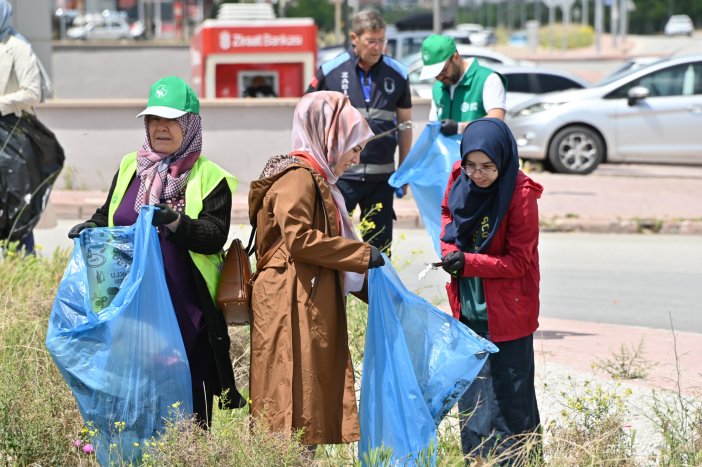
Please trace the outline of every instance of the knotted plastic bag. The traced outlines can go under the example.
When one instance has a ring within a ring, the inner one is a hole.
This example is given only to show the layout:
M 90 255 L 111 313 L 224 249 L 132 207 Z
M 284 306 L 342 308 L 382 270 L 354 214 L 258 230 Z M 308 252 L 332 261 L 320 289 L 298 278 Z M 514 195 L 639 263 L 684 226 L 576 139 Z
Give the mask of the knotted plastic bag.
M 75 239 L 73 254 L 60 283 L 49 321 L 46 346 L 73 393 L 84 421 L 98 430 L 94 440 L 100 465 L 124 461 L 138 463 L 144 441 L 164 430 L 166 420 L 176 415 L 177 411 L 192 413 L 192 393 L 190 371 L 182 339 L 165 279 L 162 256 L 156 230 L 151 224 L 154 207 L 143 207 L 134 226 L 86 229 Z M 99 271 L 120 273 L 125 262 L 125 250 L 134 254 L 123 280 L 111 283 L 115 289 L 110 303 L 94 308 L 91 292 L 96 290 L 95 269 L 90 273 L 88 262 L 104 262 Z M 105 239 L 119 239 L 120 250 L 105 248 Z M 104 251 L 99 260 L 96 256 L 100 251 Z
M 443 136 L 440 131 L 440 122 L 429 122 L 416 141 L 407 157 L 394 174 L 389 178 L 389 184 L 394 187 L 400 187 L 408 183 L 416 203 L 424 226 L 431 239 L 438 257 L 441 257 L 440 241 L 441 229 L 441 205 L 452 168 L 456 161 L 460 160 L 460 135 L 449 137 Z
M 24 239 L 38 223 L 47 204 L 52 186 L 64 165 L 64 152 L 53 133 L 47 128 L 32 114 L 25 113 L 18 117 L 13 114 L 0 117 L 0 240 L 18 241 Z
M 498 350 L 494 344 L 480 337 L 463 324 L 405 288 L 386 256 L 386 265 L 369 271 L 369 311 L 361 389 L 360 412 L 361 438 L 358 452 L 364 465 L 368 465 L 372 450 L 383 447 L 392 449 L 392 465 L 412 465 L 417 462 L 435 464 L 436 451 L 429 450 L 431 443 L 435 445 L 438 425 L 465 391 L 481 369 L 489 354 Z

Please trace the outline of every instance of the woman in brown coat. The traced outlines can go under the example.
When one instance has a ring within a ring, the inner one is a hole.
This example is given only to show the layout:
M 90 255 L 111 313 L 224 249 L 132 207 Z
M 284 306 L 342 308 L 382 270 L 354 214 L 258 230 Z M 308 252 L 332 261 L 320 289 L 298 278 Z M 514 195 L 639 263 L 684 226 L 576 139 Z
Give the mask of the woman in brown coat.
M 258 275 L 253 286 L 252 307 L 250 389 L 253 415 L 265 421 L 272 432 L 287 432 L 303 429 L 303 443 L 310 445 L 354 442 L 360 437 L 352 367 L 348 346 L 345 294 L 361 290 L 367 270 L 385 263 L 377 248 L 357 240 L 340 192 L 335 185 L 338 177 L 345 169 L 359 161 L 360 152 L 372 133 L 364 118 L 342 93 L 324 91 L 305 95 L 295 109 L 292 133 L 293 151 L 288 155 L 274 157 L 269 160 L 260 179 L 252 183 L 249 198 L 249 215 L 251 223 L 257 227 L 256 251 Z

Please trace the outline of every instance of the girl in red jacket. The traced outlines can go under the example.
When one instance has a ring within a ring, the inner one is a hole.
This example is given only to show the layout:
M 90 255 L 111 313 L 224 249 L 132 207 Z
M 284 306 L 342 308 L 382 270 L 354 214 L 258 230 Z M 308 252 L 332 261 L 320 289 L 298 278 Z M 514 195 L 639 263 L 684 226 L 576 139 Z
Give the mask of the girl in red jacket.
M 447 287 L 450 305 L 454 316 L 474 331 L 498 345 L 499 352 L 490 355 L 481 372 L 459 402 L 462 450 L 465 456 L 486 458 L 498 456 L 508 464 L 523 464 L 528 451 L 522 448 L 531 445 L 527 435 L 540 431 L 540 421 L 534 386 L 534 366 L 533 335 L 538 326 L 539 302 L 538 215 L 537 200 L 544 189 L 519 170 L 517 147 L 514 137 L 504 121 L 493 118 L 484 118 L 472 122 L 464 132 L 461 145 L 462 160 L 454 164 L 442 205 L 442 240 L 443 267 L 452 277 Z

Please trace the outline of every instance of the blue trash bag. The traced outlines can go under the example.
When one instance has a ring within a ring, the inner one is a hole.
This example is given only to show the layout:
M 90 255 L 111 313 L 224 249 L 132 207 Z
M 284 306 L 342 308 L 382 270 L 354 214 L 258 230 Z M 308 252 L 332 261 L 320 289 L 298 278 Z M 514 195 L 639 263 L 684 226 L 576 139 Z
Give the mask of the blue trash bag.
M 405 288 L 386 256 L 386 265 L 369 271 L 369 310 L 361 388 L 360 411 L 361 439 L 359 445 L 359 456 L 363 464 L 367 466 L 369 453 L 376 448 L 392 448 L 392 464 L 401 465 L 422 459 L 422 463 L 429 459 L 434 466 L 436 451 L 430 453 L 429 446 L 436 443 L 438 425 L 465 391 L 481 369 L 489 354 L 499 351 L 494 344 L 480 337 L 457 320 Z
M 61 373 L 75 396 L 79 410 L 86 424 L 98 430 L 94 441 L 98 460 L 102 466 L 124 461 L 138 463 L 143 442 L 162 432 L 168 419 L 172 419 L 179 413 L 192 414 L 192 392 L 189 366 L 179 328 L 165 279 L 162 255 L 156 229 L 151 224 L 154 207 L 143 207 L 137 221 L 133 226 L 86 229 L 74 241 L 74 251 L 59 286 L 49 321 L 46 345 Z M 106 290 L 105 298 L 94 310 L 96 291 Z
M 431 239 L 438 257 L 441 257 L 440 241 L 441 229 L 441 204 L 444 196 L 451 170 L 456 161 L 460 160 L 460 135 L 449 137 L 443 136 L 440 131 L 440 122 L 429 122 L 416 141 L 406 159 L 389 179 L 389 184 L 394 187 L 400 187 L 408 183 L 413 196 L 417 204 L 420 215 L 425 228 Z

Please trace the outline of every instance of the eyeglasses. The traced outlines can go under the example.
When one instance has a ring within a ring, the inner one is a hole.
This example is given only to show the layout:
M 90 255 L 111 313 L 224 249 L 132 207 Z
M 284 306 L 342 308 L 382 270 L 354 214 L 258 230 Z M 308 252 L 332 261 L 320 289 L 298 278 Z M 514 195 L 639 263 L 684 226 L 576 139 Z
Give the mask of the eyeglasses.
M 384 47 L 387 42 L 387 41 L 386 37 L 382 39 L 363 39 L 364 44 L 370 47 Z
M 493 175 L 497 172 L 497 168 L 485 167 L 478 168 L 473 165 L 468 165 L 466 166 L 462 166 L 462 170 L 465 174 L 469 176 L 473 175 L 477 173 L 483 176 L 489 176 Z

